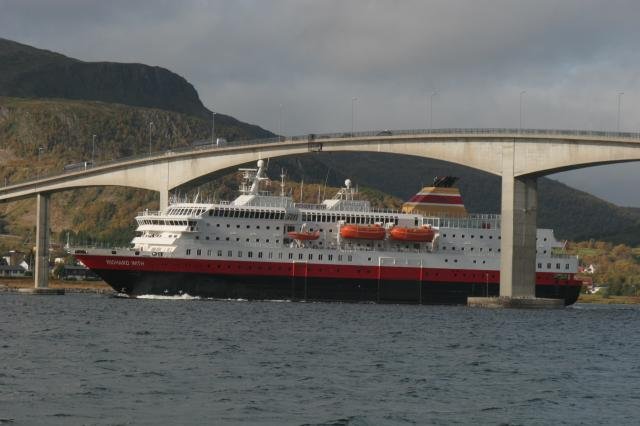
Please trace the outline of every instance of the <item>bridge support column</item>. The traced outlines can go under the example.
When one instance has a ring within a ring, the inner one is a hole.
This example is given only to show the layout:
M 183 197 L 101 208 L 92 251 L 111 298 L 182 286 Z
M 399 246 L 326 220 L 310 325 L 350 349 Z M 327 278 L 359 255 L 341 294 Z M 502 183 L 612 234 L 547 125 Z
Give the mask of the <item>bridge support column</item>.
M 49 223 L 49 210 L 50 194 L 40 193 L 37 196 L 37 208 L 36 213 L 37 217 L 36 240 L 35 278 L 35 288 L 48 288 L 49 266 Z
M 501 239 L 500 296 L 512 298 L 535 298 L 536 241 L 537 189 L 537 177 L 514 178 L 509 176 L 502 176 Z
M 36 219 L 37 223 L 36 228 L 35 268 L 34 279 L 35 285 L 33 289 L 20 289 L 24 292 L 34 294 L 64 294 L 64 289 L 53 289 L 48 287 L 49 275 L 49 249 L 50 243 L 49 220 L 49 214 L 50 194 L 44 193 L 37 193 Z

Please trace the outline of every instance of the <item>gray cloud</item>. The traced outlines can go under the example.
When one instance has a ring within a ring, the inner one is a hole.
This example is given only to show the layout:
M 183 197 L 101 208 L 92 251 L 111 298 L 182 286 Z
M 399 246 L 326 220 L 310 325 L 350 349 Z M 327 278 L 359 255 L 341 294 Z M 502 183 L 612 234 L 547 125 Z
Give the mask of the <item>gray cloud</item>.
M 0 35 L 85 60 L 107 60 L 146 63 L 170 68 L 192 81 L 207 106 L 276 131 L 282 103 L 283 131 L 289 134 L 349 130 L 351 123 L 351 98 L 356 95 L 356 128 L 421 128 L 428 126 L 428 101 L 431 91 L 438 90 L 433 113 L 435 127 L 518 127 L 520 90 L 527 90 L 523 100 L 524 127 L 546 128 L 615 129 L 617 120 L 617 93 L 623 90 L 622 130 L 640 130 L 639 35 L 640 2 L 629 0 L 540 0 L 533 2 L 503 0 L 433 1 L 309 1 L 288 0 L 274 1 L 166 1 L 0 0 Z M 617 203 L 640 206 L 640 195 L 632 189 L 640 179 L 640 168 L 631 164 L 563 174 L 558 178 Z M 629 189 L 624 182 L 633 182 Z

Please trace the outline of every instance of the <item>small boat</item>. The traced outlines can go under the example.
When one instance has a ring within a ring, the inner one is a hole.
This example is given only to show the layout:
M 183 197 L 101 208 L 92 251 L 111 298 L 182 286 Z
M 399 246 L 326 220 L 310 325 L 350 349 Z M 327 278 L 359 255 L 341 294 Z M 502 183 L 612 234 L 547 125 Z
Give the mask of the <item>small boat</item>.
M 418 228 L 413 228 L 396 226 L 391 229 L 389 233 L 391 239 L 401 241 L 424 242 L 431 242 L 435 236 L 435 232 L 430 226 L 426 226 Z
M 302 230 L 300 231 L 291 231 L 287 233 L 288 236 L 293 239 L 301 241 L 307 241 L 319 239 L 320 233 L 318 230 L 314 231 L 306 231 Z
M 386 232 L 382 226 L 376 224 L 372 225 L 364 225 L 349 224 L 343 225 L 340 229 L 340 237 L 347 239 L 353 239 L 376 240 L 384 240 Z

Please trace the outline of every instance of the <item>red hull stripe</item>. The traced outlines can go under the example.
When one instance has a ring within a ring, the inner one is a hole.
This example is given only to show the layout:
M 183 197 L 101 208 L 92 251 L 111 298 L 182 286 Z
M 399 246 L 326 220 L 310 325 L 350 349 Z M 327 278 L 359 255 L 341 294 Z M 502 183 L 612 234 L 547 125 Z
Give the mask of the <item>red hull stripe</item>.
M 88 267 L 95 270 L 124 270 L 166 273 L 194 273 L 237 276 L 279 276 L 344 279 L 373 279 L 407 281 L 418 281 L 470 283 L 499 283 L 500 271 L 489 271 L 457 269 L 381 266 L 374 265 L 365 266 L 283 262 L 232 261 L 208 259 L 179 259 L 171 258 L 102 256 L 78 254 L 74 255 Z M 556 278 L 557 273 L 537 272 L 536 277 L 536 285 L 562 285 L 581 286 L 581 280 Z
M 421 195 L 417 194 L 412 197 L 408 202 L 419 203 L 427 203 L 450 204 L 456 204 L 463 205 L 463 201 L 461 196 L 457 195 L 454 196 L 436 195 L 431 194 L 427 195 Z

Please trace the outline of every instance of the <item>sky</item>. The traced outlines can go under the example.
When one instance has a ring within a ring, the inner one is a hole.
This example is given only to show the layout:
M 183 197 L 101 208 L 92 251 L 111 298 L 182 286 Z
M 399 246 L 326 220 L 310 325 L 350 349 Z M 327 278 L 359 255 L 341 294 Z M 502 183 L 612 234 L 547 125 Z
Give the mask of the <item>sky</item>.
M 88 61 L 136 62 L 165 67 L 190 80 L 208 108 L 286 135 L 350 130 L 353 122 L 356 130 L 470 127 L 518 127 L 533 128 L 605 130 L 640 131 L 640 1 L 634 0 L 386 0 L 180 0 L 98 0 L 0 0 L 0 36 Z M 640 207 L 640 162 L 579 170 L 550 176 L 619 205 Z

